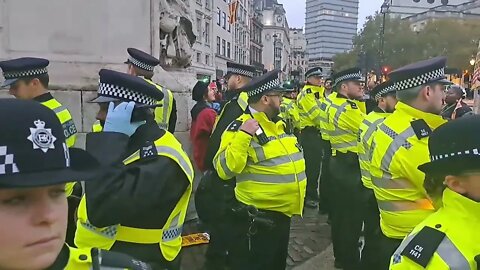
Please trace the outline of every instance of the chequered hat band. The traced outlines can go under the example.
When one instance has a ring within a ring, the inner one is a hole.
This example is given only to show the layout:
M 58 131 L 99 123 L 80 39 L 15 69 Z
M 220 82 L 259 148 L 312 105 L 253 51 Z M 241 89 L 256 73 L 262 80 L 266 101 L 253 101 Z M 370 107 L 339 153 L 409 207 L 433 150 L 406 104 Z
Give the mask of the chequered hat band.
M 254 77 L 254 72 L 238 68 L 229 67 L 228 69 L 227 67 L 227 73 L 237 74 L 240 75 L 252 78 Z
M 394 85 L 392 85 L 390 86 L 385 88 L 378 92 L 374 97 L 376 100 L 380 98 L 388 93 L 392 92 L 396 92 L 396 89 Z
M 433 80 L 446 77 L 445 76 L 445 68 L 442 67 L 442 68 L 428 72 L 418 76 L 404 80 L 396 81 L 395 84 L 395 88 L 399 91 L 409 89 L 416 87 L 421 86 L 428 83 Z
M 27 77 L 38 75 L 47 74 L 47 67 L 43 68 L 28 70 L 19 71 L 5 72 L 3 74 L 5 79 L 14 79 L 18 78 Z
M 254 96 L 268 91 L 279 87 L 281 83 L 279 78 L 277 78 L 273 80 L 265 83 L 260 86 L 257 88 L 247 92 L 248 97 Z
M 15 159 L 14 154 L 8 152 L 7 146 L 0 146 L 0 161 L 1 159 L 0 168 L 0 175 L 10 175 L 12 174 L 19 173 L 19 170 L 14 160 Z
M 431 160 L 432 161 L 436 161 L 449 158 L 450 157 L 456 156 L 471 155 L 479 155 L 480 157 L 480 153 L 478 149 L 476 149 L 478 148 L 474 149 L 462 151 L 451 153 L 442 154 L 438 155 L 434 155 L 430 156 Z
M 157 103 L 155 99 L 144 94 L 131 90 L 127 88 L 115 85 L 104 83 L 99 83 L 98 94 L 101 96 L 105 96 L 109 97 L 122 99 L 124 100 L 133 101 L 137 103 L 148 105 L 154 105 Z
M 142 69 L 149 71 L 154 71 L 155 66 L 150 65 L 140 61 L 136 59 L 131 56 L 129 56 L 128 61 L 134 65 Z
M 306 76 L 307 78 L 313 76 L 322 76 L 323 74 L 321 70 L 318 70 L 314 71 L 310 73 L 306 74 Z
M 335 79 L 334 85 L 336 85 L 340 83 L 341 82 L 348 80 L 360 80 L 362 79 L 362 75 L 360 71 L 356 73 L 352 73 L 346 74 Z

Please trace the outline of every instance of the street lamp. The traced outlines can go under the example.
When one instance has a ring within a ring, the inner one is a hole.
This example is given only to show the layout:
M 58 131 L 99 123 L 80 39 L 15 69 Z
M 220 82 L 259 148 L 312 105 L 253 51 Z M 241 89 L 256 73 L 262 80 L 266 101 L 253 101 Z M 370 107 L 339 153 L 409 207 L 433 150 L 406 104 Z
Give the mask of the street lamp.
M 476 61 L 475 58 L 471 57 L 473 58 L 470 60 L 470 65 L 473 67 L 474 66 Z
M 276 67 L 276 44 L 278 36 L 276 33 L 273 36 L 273 69 L 277 68 Z
M 381 67 L 384 63 L 384 42 L 385 32 L 386 16 L 389 11 L 390 3 L 389 5 L 389 0 L 385 0 L 381 7 L 381 9 L 380 11 L 383 16 L 383 20 L 381 29 L 380 46 L 380 65 Z

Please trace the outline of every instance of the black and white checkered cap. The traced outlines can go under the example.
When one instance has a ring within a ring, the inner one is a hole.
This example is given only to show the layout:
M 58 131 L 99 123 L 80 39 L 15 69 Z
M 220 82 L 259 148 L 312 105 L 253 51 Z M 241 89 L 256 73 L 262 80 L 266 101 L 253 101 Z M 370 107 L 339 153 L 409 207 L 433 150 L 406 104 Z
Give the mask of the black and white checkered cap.
M 314 67 L 316 68 L 312 68 L 308 70 L 305 74 L 305 76 L 307 79 L 312 76 L 322 76 L 323 74 L 323 69 L 319 67 Z
M 49 61 L 47 59 L 30 57 L 22 57 L 24 58 L 19 58 L 0 62 L 0 67 L 2 70 L 5 80 L 1 86 L 7 86 L 12 84 L 17 80 L 22 78 L 36 76 L 40 75 L 47 74 L 47 66 L 49 65 Z
M 340 83 L 344 81 L 363 81 L 364 79 L 363 77 L 360 69 L 355 67 L 356 68 L 350 68 L 339 72 L 334 74 L 332 78 L 333 82 L 334 82 L 333 85 L 336 86 Z
M 390 79 L 395 82 L 395 88 L 399 91 L 405 90 L 413 88 L 424 85 L 429 83 L 438 82 L 445 84 L 452 84 L 446 80 L 445 74 L 446 58 L 444 57 L 436 57 L 430 59 L 414 63 L 403 67 L 393 71 L 389 75 Z
M 396 89 L 393 81 L 389 80 L 387 81 L 382 83 L 374 87 L 370 93 L 372 97 L 377 100 L 381 97 L 382 97 L 389 93 L 393 93 L 396 92 Z
M 45 68 L 33 69 L 20 71 L 4 72 L 3 74 L 6 80 L 7 79 L 13 79 L 25 77 L 29 77 L 37 75 L 47 74 L 48 72 L 46 66 Z
M 227 62 L 227 75 L 235 74 L 248 77 L 251 78 L 253 78 L 257 72 L 255 68 L 255 67 L 247 65 L 240 64 L 231 62 Z
M 111 70 L 103 69 L 99 71 L 100 79 L 98 90 L 98 97 L 90 102 L 99 103 L 109 102 L 114 100 L 131 101 L 141 105 L 154 105 L 163 98 L 163 93 L 157 88 L 155 84 L 147 82 L 145 79 L 127 74 Z
M 248 97 L 259 95 L 263 95 L 263 94 L 273 90 L 282 90 L 281 83 L 279 76 L 279 70 L 273 70 L 259 77 L 254 78 L 251 82 L 244 87 L 244 91 L 247 92 Z
M 145 52 L 135 48 L 129 48 L 128 47 L 127 52 L 129 55 L 128 60 L 124 63 L 130 63 L 139 68 L 148 71 L 154 71 L 155 66 L 159 65 L 160 61 L 156 58 L 149 54 Z

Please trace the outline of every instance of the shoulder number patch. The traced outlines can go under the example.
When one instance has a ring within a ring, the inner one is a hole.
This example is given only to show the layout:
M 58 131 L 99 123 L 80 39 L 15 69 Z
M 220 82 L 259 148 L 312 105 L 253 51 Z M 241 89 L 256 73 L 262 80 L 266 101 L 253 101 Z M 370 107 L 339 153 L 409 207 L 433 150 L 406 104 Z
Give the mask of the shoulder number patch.
M 148 142 L 147 144 L 140 149 L 140 158 L 143 159 L 152 157 L 156 157 L 158 154 L 155 144 L 152 142 Z
M 240 128 L 242 124 L 242 121 L 238 120 L 233 121 L 229 126 L 228 125 L 227 131 L 238 131 Z
M 426 268 L 432 257 L 435 252 L 445 236 L 445 233 L 434 229 L 430 227 L 424 227 L 411 241 L 400 254 L 406 257 L 425 268 Z
M 357 105 L 354 101 L 348 100 L 347 101 L 350 105 L 352 109 L 358 109 L 358 106 Z
M 305 90 L 307 91 L 306 92 L 307 94 L 311 94 L 312 92 L 313 91 L 309 88 Z
M 432 130 L 431 129 L 423 119 L 419 119 L 411 122 L 411 125 L 418 139 L 420 139 L 428 137 L 432 132 Z

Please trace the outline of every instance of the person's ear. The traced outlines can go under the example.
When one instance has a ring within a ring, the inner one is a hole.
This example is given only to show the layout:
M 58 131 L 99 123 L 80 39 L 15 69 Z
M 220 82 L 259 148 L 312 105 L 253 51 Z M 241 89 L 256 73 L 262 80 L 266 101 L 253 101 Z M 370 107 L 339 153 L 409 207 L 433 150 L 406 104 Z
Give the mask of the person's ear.
M 466 189 L 462 180 L 462 177 L 449 175 L 445 177 L 444 184 L 450 188 L 452 190 L 460 194 L 465 194 L 467 193 L 467 189 Z

